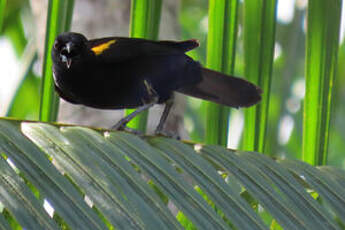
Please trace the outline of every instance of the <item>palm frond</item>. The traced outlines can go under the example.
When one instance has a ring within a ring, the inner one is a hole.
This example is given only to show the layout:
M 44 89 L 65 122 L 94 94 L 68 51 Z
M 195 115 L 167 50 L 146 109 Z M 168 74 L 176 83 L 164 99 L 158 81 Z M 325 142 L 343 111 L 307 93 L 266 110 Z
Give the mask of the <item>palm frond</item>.
M 264 220 L 261 213 L 266 212 L 272 217 L 271 221 L 278 224 L 285 229 L 340 229 L 340 224 L 345 222 L 344 206 L 345 202 L 344 190 L 345 172 L 331 167 L 314 167 L 298 161 L 284 160 L 277 161 L 256 152 L 240 152 L 217 146 L 205 145 L 183 142 L 163 137 L 139 137 L 128 133 L 54 124 L 20 121 L 0 118 L 0 151 L 2 155 L 0 162 L 0 188 L 1 192 L 0 201 L 6 211 L 25 229 L 57 229 L 58 225 L 76 229 L 183 229 L 183 224 L 175 217 L 181 212 L 197 229 L 267 229 L 271 223 Z M 54 209 L 53 220 L 43 208 L 43 201 L 47 201 Z M 0 226 L 8 225 L 9 216 L 0 219 Z

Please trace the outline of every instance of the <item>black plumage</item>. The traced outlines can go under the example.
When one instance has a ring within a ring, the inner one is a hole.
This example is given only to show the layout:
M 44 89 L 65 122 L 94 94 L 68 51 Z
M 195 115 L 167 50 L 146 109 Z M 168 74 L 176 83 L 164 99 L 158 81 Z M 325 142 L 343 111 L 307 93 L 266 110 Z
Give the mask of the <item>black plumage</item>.
M 153 104 L 171 102 L 172 96 L 174 91 L 215 102 L 216 103 L 233 107 L 248 107 L 260 101 L 261 90 L 256 86 L 243 79 L 225 75 L 221 73 L 204 68 L 198 63 L 184 53 L 199 46 L 197 40 L 189 40 L 180 42 L 170 41 L 153 41 L 141 39 L 114 37 L 88 40 L 81 34 L 69 32 L 60 34 L 56 39 L 52 52 L 54 80 L 56 90 L 61 97 L 67 101 L 76 104 L 80 104 L 101 109 L 112 109 L 135 108 L 140 107 L 139 112 L 152 106 Z M 117 124 L 115 128 L 124 128 L 127 122 L 137 114 L 135 114 L 127 118 L 123 119 Z M 160 132 L 170 108 L 170 103 L 165 116 L 160 123 L 157 131 Z

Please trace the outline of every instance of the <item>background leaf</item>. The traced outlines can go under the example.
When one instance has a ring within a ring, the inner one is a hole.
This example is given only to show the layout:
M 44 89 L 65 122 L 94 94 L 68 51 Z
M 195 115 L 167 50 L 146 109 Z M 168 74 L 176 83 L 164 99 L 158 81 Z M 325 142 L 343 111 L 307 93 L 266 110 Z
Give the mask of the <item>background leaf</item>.
M 336 70 L 339 41 L 340 17 L 342 2 L 341 0 L 334 0 L 327 2 L 311 0 L 308 6 L 308 24 L 306 50 L 306 96 L 304 104 L 303 137 L 303 160 L 314 165 L 322 165 L 327 163 L 328 153 L 328 148 L 329 128 L 331 116 L 332 100 L 332 96 L 334 81 Z
M 212 0 L 209 3 L 208 41 L 207 44 L 207 67 L 230 75 L 234 73 L 236 39 L 237 35 L 237 18 L 238 0 L 224 0 L 220 1 Z M 211 144 L 219 144 L 225 146 L 227 145 L 228 133 L 229 107 L 218 105 L 211 102 L 205 102 L 207 119 L 206 120 L 206 135 L 205 142 Z
M 74 0 L 49 0 L 47 21 L 46 30 L 46 35 L 44 56 L 41 91 L 40 114 L 39 119 L 42 121 L 55 121 L 57 117 L 59 103 L 59 99 L 54 89 L 52 68 L 51 49 L 56 38 L 59 33 L 69 30 L 73 9 Z
M 250 81 L 260 86 L 263 92 L 262 97 L 262 101 L 257 105 L 245 110 L 245 120 L 243 136 L 243 144 L 242 148 L 246 150 L 253 151 L 264 152 L 265 145 L 270 94 L 270 89 L 272 73 L 272 68 L 274 48 L 275 39 L 276 13 L 277 0 L 265 0 L 261 1 L 251 0 L 244 0 L 244 47 L 245 77 Z

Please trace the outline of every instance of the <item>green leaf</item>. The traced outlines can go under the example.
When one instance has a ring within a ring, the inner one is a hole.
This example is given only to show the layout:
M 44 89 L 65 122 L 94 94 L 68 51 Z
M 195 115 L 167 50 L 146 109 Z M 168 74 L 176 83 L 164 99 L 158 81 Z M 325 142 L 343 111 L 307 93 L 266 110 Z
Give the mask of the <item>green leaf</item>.
M 22 23 L 20 11 L 16 10 L 15 10 L 6 21 L 6 27 L 4 23 L 3 27 L 4 31 L 4 35 L 10 39 L 17 57 L 21 57 L 24 51 L 27 44 L 27 40 L 25 36 L 23 25 Z
M 254 155 L 246 152 L 240 154 L 240 156 L 257 167 L 270 179 L 272 184 L 278 189 L 286 195 L 281 197 L 286 200 L 286 204 L 294 210 L 294 211 L 310 229 L 314 229 L 318 227 L 322 227 L 326 229 L 332 228 L 335 229 L 338 227 L 334 225 L 332 217 L 313 199 L 295 179 L 293 176 L 288 173 L 288 171 L 280 167 L 277 163 L 262 155 Z
M 345 211 L 343 207 L 345 206 L 345 188 L 340 185 L 339 182 L 334 181 L 332 177 L 336 177 L 344 184 L 344 174 L 340 177 L 336 175 L 331 174 L 331 176 L 327 173 L 322 172 L 311 166 L 303 162 L 300 162 L 285 160 L 281 162 L 283 165 L 288 167 L 291 171 L 302 177 L 309 185 L 310 187 L 314 188 L 317 193 L 331 206 L 333 211 L 336 213 L 338 218 L 340 218 L 343 223 L 345 223 Z
M 59 99 L 54 89 L 53 77 L 52 68 L 51 49 L 53 45 L 54 41 L 58 34 L 69 29 L 72 16 L 73 6 L 74 0 L 49 0 L 47 20 L 46 35 L 44 56 L 42 78 L 41 92 L 40 113 L 40 117 L 39 117 L 41 121 L 55 121 L 57 117 Z
M 142 228 L 146 226 L 152 229 L 155 226 L 178 226 L 178 223 L 167 213 L 163 203 L 147 184 L 140 180 L 140 176 L 130 165 L 123 156 L 120 149 L 112 145 L 99 134 L 91 130 L 74 128 L 64 128 L 60 133 L 58 129 L 46 125 L 34 126 L 27 125 L 30 132 L 29 136 L 39 143 L 41 138 L 54 143 L 56 151 L 52 151 L 53 156 L 64 171 L 71 171 L 70 176 L 76 179 L 76 184 L 85 188 L 84 193 L 94 201 L 99 210 L 110 223 L 120 229 L 129 228 Z M 94 154 L 90 156 L 83 154 L 91 150 Z M 64 160 L 63 153 L 68 154 L 68 160 Z M 39 145 L 45 149 L 49 146 Z M 65 145 L 67 140 L 71 145 Z M 157 211 L 160 215 L 154 215 Z
M 209 3 L 208 39 L 207 48 L 207 67 L 227 74 L 233 74 L 235 61 L 235 52 L 237 32 L 237 18 L 238 0 L 210 0 Z M 206 127 L 206 143 L 213 144 L 220 144 L 226 147 L 227 141 L 229 113 L 229 108 L 225 106 L 221 106 L 210 102 L 205 102 L 207 111 L 206 114 L 207 118 Z
M 302 162 L 285 160 L 277 161 L 255 152 L 238 152 L 218 146 L 188 144 L 172 139 L 160 137 L 139 137 L 128 133 L 53 124 L 13 120 L 1 118 L 0 123 L 0 191 L 6 196 L 0 196 L 1 210 L 0 227 L 18 222 L 24 229 L 56 229 L 56 225 L 74 229 L 183 229 L 182 225 L 189 229 L 266 229 L 280 226 L 285 229 L 340 229 L 345 220 L 344 205 L 345 207 L 345 171 L 326 166 L 317 168 Z M 47 200 L 54 209 L 54 219 L 48 216 L 42 206 L 41 199 Z M 33 195 L 32 188 L 40 192 L 40 198 Z M 265 215 L 271 218 L 264 224 Z M 317 196 L 318 200 L 313 199 L 313 195 Z
M 65 15 L 66 13 L 65 18 L 65 26 L 64 24 L 65 31 L 69 31 L 71 27 L 72 20 L 74 7 L 75 0 L 65 0 L 65 8 L 66 10 Z
M 176 164 L 192 178 L 209 197 L 211 197 L 217 207 L 224 212 L 225 216 L 238 228 L 257 229 L 265 229 L 267 228 L 247 203 L 241 198 L 239 193 L 234 190 L 219 176 L 217 172 L 206 160 L 201 158 L 196 155 L 194 149 L 179 142 L 178 141 L 166 138 L 156 138 L 149 141 L 156 147 L 161 150 L 161 154 L 167 157 Z
M 10 225 L 6 220 L 4 216 L 5 215 L 0 215 L 0 229 L 2 230 L 11 229 L 11 226 Z
M 41 193 L 49 202 L 65 221 L 68 225 L 74 229 L 82 228 L 95 229 L 104 229 L 104 225 L 86 204 L 78 192 L 73 186 L 51 163 L 46 156 L 46 154 L 19 132 L 20 127 L 3 120 L 0 123 L 0 142 L 1 144 L 0 151 L 5 152 L 9 159 L 14 162 L 15 165 Z
M 120 148 L 143 170 L 162 190 L 165 193 L 171 198 L 173 203 L 195 224 L 198 229 L 207 229 L 214 228 L 225 229 L 227 228 L 225 223 L 212 209 L 193 188 L 185 181 L 181 175 L 179 175 L 166 159 L 155 149 L 136 136 L 118 132 L 112 132 L 109 136 L 109 140 Z
M 36 49 L 36 45 L 31 41 L 27 46 L 22 56 L 21 60 L 20 73 L 20 77 L 22 80 L 16 91 L 14 96 L 8 109 L 6 116 L 24 119 L 32 119 L 37 120 L 38 116 L 39 104 L 39 89 L 40 81 L 32 72 L 32 67 L 37 57 Z
M 245 77 L 250 81 L 259 86 L 263 90 L 262 100 L 259 104 L 251 108 L 245 110 L 245 119 L 242 148 L 249 151 L 264 152 L 269 104 L 270 87 L 271 81 L 275 37 L 276 13 L 277 0 L 264 0 L 260 1 L 254 0 L 244 0 L 244 47 Z
M 158 38 L 159 29 L 161 12 L 162 4 L 162 0 L 132 0 L 131 5 L 131 10 L 130 33 L 130 37 L 150 39 L 151 40 L 157 40 Z M 149 112 L 145 111 L 136 116 L 132 121 L 128 123 L 128 127 L 130 127 L 144 132 L 146 129 L 147 120 Z M 127 115 L 135 111 L 135 109 L 129 109 L 125 111 L 126 116 Z
M 1 201 L 16 218 L 19 223 L 25 228 L 30 229 L 58 229 L 57 225 L 52 220 L 47 213 L 43 208 L 40 203 L 31 192 L 22 180 L 9 165 L 4 158 L 0 157 L 0 187 L 1 195 L 8 198 L 6 199 L 1 199 Z
M 337 62 L 337 55 L 339 43 L 339 36 L 340 20 L 342 1 L 338 0 L 323 1 L 311 0 L 308 6 L 306 53 L 306 92 L 304 106 L 303 135 L 303 160 L 314 165 L 322 165 L 327 163 L 328 151 L 329 126 L 331 117 L 332 95 Z
M 7 0 L 0 0 L 0 32 L 2 31 L 2 27 L 5 15 L 5 11 L 6 5 Z
M 272 215 L 281 226 L 287 229 L 325 229 L 324 226 L 328 229 L 338 229 L 338 227 L 323 209 L 304 192 L 304 188 L 293 179 L 293 177 L 283 170 L 271 160 L 263 155 L 244 152 L 238 156 L 228 151 L 223 150 L 217 146 L 211 147 L 208 146 L 202 149 L 203 154 L 219 166 L 223 167 L 235 176 L 244 186 L 253 197 L 257 199 L 262 206 Z M 272 182 L 274 182 L 275 184 L 272 188 Z M 215 150 L 217 150 L 217 154 L 214 154 Z M 302 196 L 300 200 L 297 196 Z M 313 214 L 313 209 L 317 210 Z M 321 219 L 326 219 L 326 222 Z M 311 212 L 307 214 L 304 212 Z M 295 193 L 295 196 L 291 195 Z

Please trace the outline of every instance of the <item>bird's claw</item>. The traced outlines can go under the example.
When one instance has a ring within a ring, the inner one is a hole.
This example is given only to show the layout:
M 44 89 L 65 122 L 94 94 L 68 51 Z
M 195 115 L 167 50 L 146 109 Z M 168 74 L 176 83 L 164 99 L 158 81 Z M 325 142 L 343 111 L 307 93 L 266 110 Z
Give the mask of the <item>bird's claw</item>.
M 144 134 L 140 131 L 132 128 L 127 127 L 126 124 L 127 123 L 119 122 L 110 128 L 113 130 L 122 131 L 124 131 L 129 132 L 135 135 L 143 136 L 142 135 Z
M 162 136 L 172 138 L 177 140 L 181 140 L 180 136 L 178 134 L 165 131 L 160 130 L 156 130 L 155 133 L 155 135 L 160 136 Z
M 112 130 L 116 130 L 120 131 L 125 129 L 126 125 L 126 123 L 119 121 L 119 122 L 112 126 L 111 128 Z

